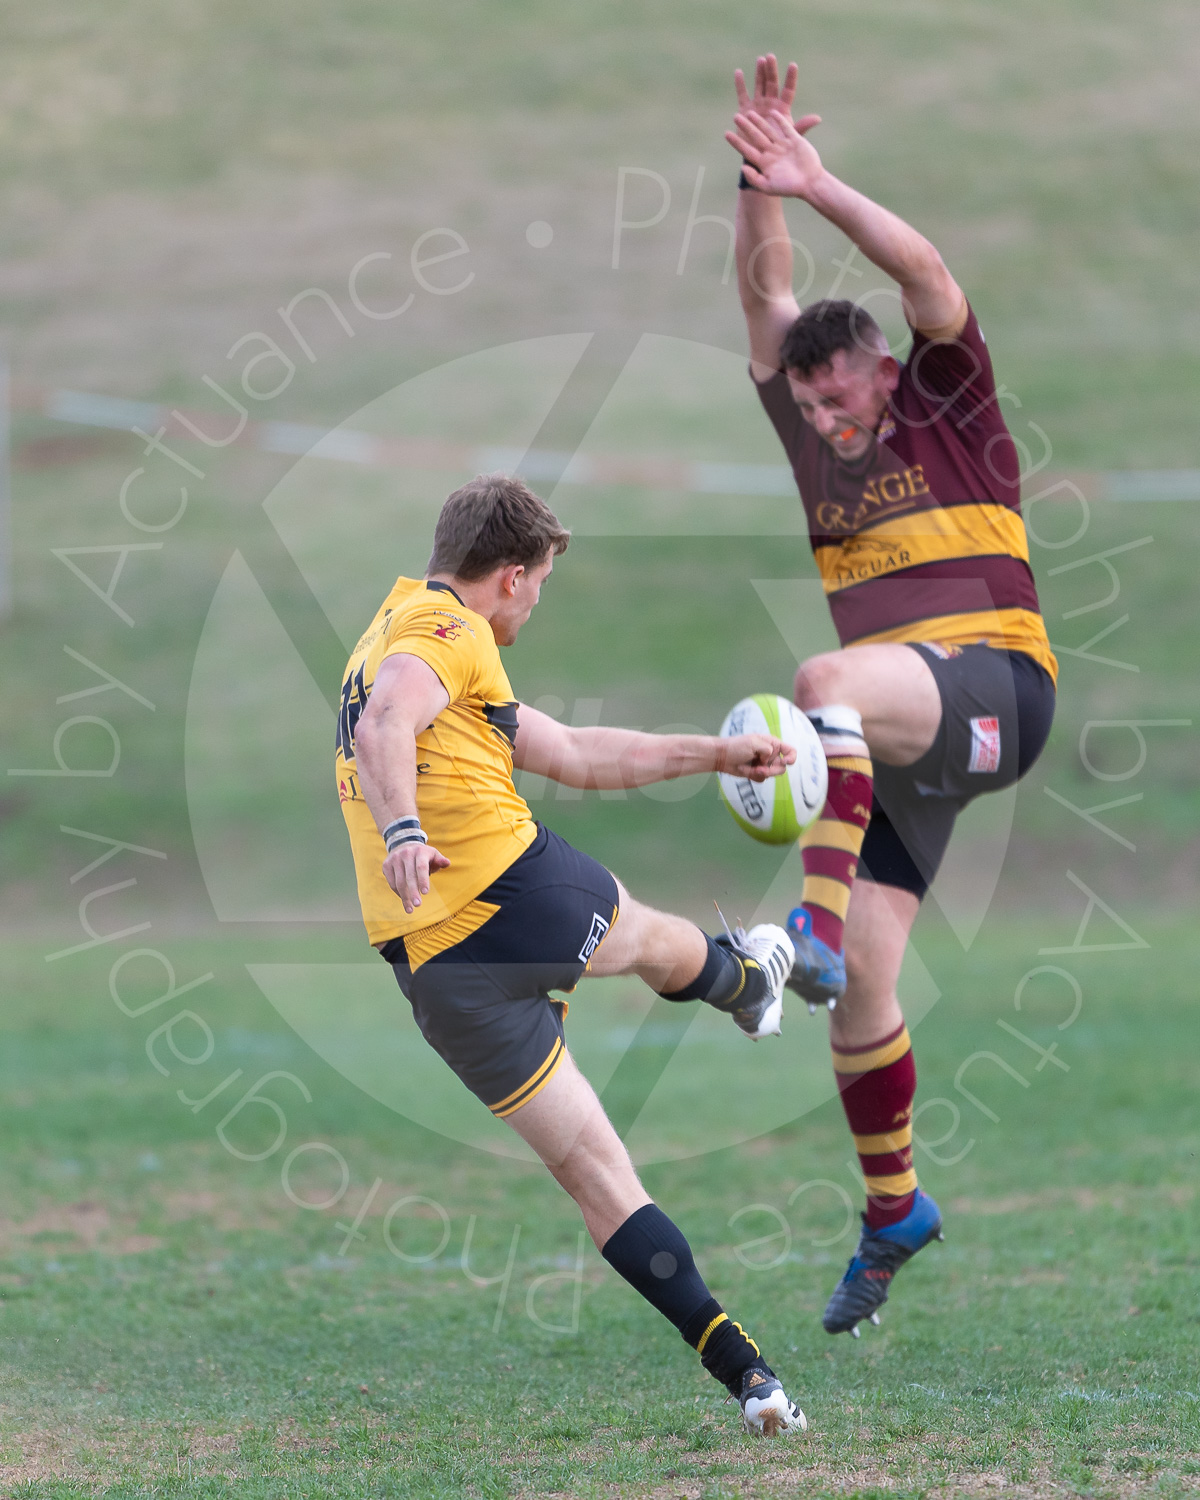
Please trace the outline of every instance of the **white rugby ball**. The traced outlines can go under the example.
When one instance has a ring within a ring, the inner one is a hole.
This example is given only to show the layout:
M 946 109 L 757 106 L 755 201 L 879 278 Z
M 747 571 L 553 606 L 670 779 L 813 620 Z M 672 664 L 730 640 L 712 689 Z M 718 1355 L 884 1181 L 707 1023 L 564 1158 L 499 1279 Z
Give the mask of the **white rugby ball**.
M 739 826 L 761 843 L 783 845 L 793 841 L 820 816 L 827 796 L 828 770 L 824 749 L 808 717 L 792 703 L 779 695 L 763 693 L 742 699 L 726 716 L 719 734 L 724 738 L 746 734 L 769 734 L 796 748 L 796 761 L 781 775 L 757 782 L 719 772 L 720 795 Z

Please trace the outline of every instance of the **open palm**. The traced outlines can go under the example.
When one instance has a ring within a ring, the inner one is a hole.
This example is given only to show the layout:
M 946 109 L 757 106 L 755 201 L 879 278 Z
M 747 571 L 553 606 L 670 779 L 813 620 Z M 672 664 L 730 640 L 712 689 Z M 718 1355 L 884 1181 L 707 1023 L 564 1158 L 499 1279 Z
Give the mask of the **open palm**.
M 775 196 L 805 197 L 823 172 L 819 154 L 805 138 L 805 132 L 818 122 L 817 117 L 806 117 L 797 125 L 791 121 L 790 115 L 773 109 L 765 116 L 755 113 L 738 113 L 735 117 L 736 130 L 726 132 L 725 139 L 744 157 L 746 178 L 754 188 Z
M 798 68 L 795 62 L 789 63 L 782 85 L 779 76 L 778 62 L 774 54 L 767 54 L 756 59 L 753 97 L 749 92 L 741 68 L 734 72 L 739 112 L 753 113 L 764 117 L 773 112 L 781 113 L 790 119 L 798 78 Z

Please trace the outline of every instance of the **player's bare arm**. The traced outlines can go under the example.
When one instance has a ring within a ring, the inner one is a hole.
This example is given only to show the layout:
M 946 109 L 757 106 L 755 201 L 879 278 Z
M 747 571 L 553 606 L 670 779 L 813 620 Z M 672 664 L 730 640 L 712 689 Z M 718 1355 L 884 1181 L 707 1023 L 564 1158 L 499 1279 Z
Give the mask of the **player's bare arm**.
M 726 738 L 681 734 L 655 734 L 604 726 L 571 728 L 535 709 L 520 704 L 514 763 L 520 768 L 574 787 L 599 790 L 637 787 L 690 775 L 718 771 L 759 782 L 778 775 L 795 760 L 795 749 L 768 735 L 747 735 Z
M 377 673 L 368 704 L 358 722 L 354 738 L 359 780 L 368 807 L 381 833 L 395 820 L 417 815 L 417 768 L 416 737 L 448 706 L 449 696 L 433 669 L 414 655 L 398 654 L 385 658 Z M 389 884 L 410 915 L 428 892 L 430 873 L 449 867 L 450 861 L 431 845 L 417 842 L 402 844 L 388 854 L 382 867 Z
M 779 353 L 783 338 L 799 312 L 792 284 L 793 259 L 781 198 L 761 192 L 739 192 L 736 217 L 736 257 L 740 298 L 748 327 L 753 376 L 758 383 L 767 380 L 779 367 Z M 798 69 L 791 63 L 781 86 L 776 61 L 772 56 L 757 58 L 753 96 L 748 91 L 742 70 L 736 70 L 735 79 L 740 114 L 750 113 L 765 119 L 775 112 L 790 121 Z M 797 129 L 806 130 L 819 123 L 819 116 L 807 116 L 798 123 Z
M 772 57 L 759 60 L 754 97 L 750 97 L 739 72 L 737 76 L 739 108 L 734 130 L 726 132 L 726 140 L 743 156 L 745 177 L 756 193 L 739 193 L 739 279 L 746 307 L 746 283 L 754 300 L 761 284 L 766 302 L 783 295 L 784 252 L 788 293 L 791 273 L 790 248 L 786 243 L 758 249 L 767 239 L 786 235 L 780 198 L 800 198 L 844 232 L 868 259 L 898 283 L 909 324 L 931 337 L 954 337 L 961 331 L 967 316 L 966 299 L 933 244 L 901 218 L 827 172 L 807 134 L 820 119 L 809 115 L 793 123 L 790 104 L 795 90 L 795 64 L 789 65 L 784 90 L 777 89 L 778 65 Z M 756 317 L 764 350 L 770 349 L 769 318 L 760 308 Z M 775 200 L 775 215 L 760 205 L 763 198 Z M 748 310 L 754 359 L 755 328 Z M 753 277 L 749 261 L 757 254 Z M 770 258 L 778 248 L 777 266 Z

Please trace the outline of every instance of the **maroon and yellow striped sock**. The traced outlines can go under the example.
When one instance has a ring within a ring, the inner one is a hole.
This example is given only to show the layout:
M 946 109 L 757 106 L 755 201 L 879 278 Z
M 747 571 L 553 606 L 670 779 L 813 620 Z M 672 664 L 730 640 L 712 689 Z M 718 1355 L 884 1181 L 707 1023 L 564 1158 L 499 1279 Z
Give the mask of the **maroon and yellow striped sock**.
M 896 1031 L 864 1047 L 833 1049 L 833 1063 L 843 1105 L 855 1143 L 867 1191 L 867 1224 L 878 1229 L 908 1215 L 918 1183 L 912 1163 L 912 1105 L 917 1083 L 910 1039 L 904 1023 Z
M 869 750 L 863 737 L 861 716 L 854 710 L 841 705 L 808 711 L 826 753 L 829 778 L 827 799 L 819 819 L 800 838 L 804 875 L 801 903 L 811 916 L 813 934 L 839 953 L 842 949 L 844 925 L 864 837 L 872 812 L 873 770 Z

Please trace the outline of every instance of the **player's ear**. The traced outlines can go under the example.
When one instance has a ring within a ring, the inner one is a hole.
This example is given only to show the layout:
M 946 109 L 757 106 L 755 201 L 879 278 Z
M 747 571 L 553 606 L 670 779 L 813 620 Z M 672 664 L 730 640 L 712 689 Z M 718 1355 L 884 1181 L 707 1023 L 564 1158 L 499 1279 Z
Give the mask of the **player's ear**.
M 526 570 L 524 565 L 516 564 L 505 567 L 501 573 L 501 584 L 503 591 L 508 598 L 514 596 L 519 579 L 523 576 Z
M 900 375 L 900 366 L 897 360 L 889 354 L 880 359 L 878 367 L 878 375 L 885 389 L 890 393 L 894 392 L 898 387 Z

